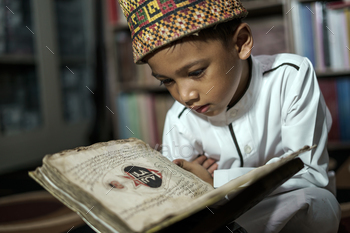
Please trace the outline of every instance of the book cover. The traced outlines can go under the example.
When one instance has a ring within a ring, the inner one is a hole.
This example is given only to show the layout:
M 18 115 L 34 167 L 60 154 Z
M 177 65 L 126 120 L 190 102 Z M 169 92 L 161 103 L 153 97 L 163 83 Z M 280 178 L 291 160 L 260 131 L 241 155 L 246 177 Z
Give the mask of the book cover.
M 296 156 L 313 148 L 308 146 L 277 161 L 257 168 L 235 179 L 216 189 L 191 173 L 184 170 L 164 157 L 158 152 L 150 148 L 143 142 L 135 138 L 98 143 L 87 147 L 80 147 L 45 156 L 43 160 L 43 165 L 28 174 L 58 199 L 74 211 L 97 232 L 125 232 L 129 233 L 144 232 L 183 232 L 185 226 L 191 232 L 210 232 L 229 223 L 256 204 L 304 167 L 303 162 Z M 207 210 L 206 214 L 202 211 L 217 204 L 217 217 Z M 187 224 L 186 220 L 191 220 L 192 224 Z M 229 201 L 224 198 L 229 195 Z M 216 221 L 209 221 L 209 218 Z

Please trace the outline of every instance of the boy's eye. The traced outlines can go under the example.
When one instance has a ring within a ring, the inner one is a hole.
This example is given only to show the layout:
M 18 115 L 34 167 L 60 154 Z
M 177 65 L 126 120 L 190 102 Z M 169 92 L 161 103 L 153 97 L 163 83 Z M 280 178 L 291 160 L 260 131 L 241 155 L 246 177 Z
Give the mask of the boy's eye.
M 202 74 L 205 69 L 200 69 L 193 72 L 191 72 L 187 75 L 192 76 L 198 76 Z
M 164 79 L 166 80 L 161 80 L 160 82 L 160 86 L 164 84 L 165 85 L 171 84 L 174 80 L 172 79 Z

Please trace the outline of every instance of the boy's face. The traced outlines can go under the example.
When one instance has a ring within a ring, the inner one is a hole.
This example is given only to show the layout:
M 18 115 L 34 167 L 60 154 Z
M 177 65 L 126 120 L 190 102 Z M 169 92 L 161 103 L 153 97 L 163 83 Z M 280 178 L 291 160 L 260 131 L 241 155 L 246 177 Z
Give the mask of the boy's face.
M 245 67 L 243 61 L 239 58 L 236 47 L 234 43 L 230 43 L 226 46 L 219 40 L 212 39 L 205 41 L 199 39 L 197 40 L 183 39 L 182 42 L 171 47 L 166 47 L 157 51 L 147 61 L 152 70 L 152 74 L 163 83 L 176 100 L 185 106 L 207 116 L 215 116 L 227 109 L 228 105 L 233 103 L 241 97 L 242 93 L 240 84 L 242 79 L 243 67 Z

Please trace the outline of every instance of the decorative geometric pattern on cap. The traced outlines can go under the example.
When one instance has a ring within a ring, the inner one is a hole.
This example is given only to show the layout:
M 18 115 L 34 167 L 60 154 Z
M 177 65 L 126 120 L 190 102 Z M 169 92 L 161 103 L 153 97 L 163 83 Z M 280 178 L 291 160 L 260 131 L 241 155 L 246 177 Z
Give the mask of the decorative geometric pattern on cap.
M 187 36 L 195 32 L 222 22 L 237 18 L 244 18 L 248 13 L 239 0 L 189 0 L 185 1 L 181 0 L 119 0 L 121 7 L 126 18 L 131 32 L 134 61 L 136 63 L 143 63 L 142 58 L 159 48 L 185 36 Z

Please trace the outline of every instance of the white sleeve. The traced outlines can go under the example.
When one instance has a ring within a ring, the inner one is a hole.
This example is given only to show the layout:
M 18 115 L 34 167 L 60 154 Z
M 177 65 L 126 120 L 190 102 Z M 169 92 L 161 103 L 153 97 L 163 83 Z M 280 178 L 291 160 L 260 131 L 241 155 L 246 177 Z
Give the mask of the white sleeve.
M 285 152 L 289 153 L 296 150 L 304 145 L 317 145 L 317 147 L 311 151 L 305 153 L 300 156 L 305 165 L 303 169 L 292 178 L 281 186 L 280 191 L 287 191 L 293 189 L 316 186 L 319 187 L 324 187 L 328 185 L 328 177 L 327 172 L 329 159 L 326 144 L 327 146 L 328 133 L 331 126 L 331 118 L 320 90 L 316 76 L 310 61 L 305 58 L 301 66 L 296 79 L 286 97 L 282 111 L 282 142 Z
M 171 161 L 175 159 L 184 159 L 190 161 L 196 158 L 199 154 L 203 154 L 201 143 L 196 140 L 188 130 L 181 122 L 176 113 L 170 108 L 166 116 L 163 134 L 162 145 L 162 155 L 166 157 Z
M 282 98 L 283 99 L 281 116 L 281 137 L 284 153 L 281 157 L 276 157 L 268 161 L 267 163 L 273 162 L 290 153 L 299 149 L 305 145 L 312 145 L 317 144 L 317 148 L 305 153 L 300 156 L 305 165 L 303 169 L 272 193 L 274 194 L 291 190 L 308 187 L 324 187 L 328 185 L 327 167 L 328 165 L 328 153 L 326 147 L 327 137 L 331 124 L 331 117 L 319 88 L 316 76 L 309 60 L 305 58 L 298 71 L 296 77 L 288 77 L 292 80 L 286 93 Z M 246 173 L 255 168 L 247 167 L 218 170 L 214 172 L 214 187 L 218 187 L 229 181 Z

